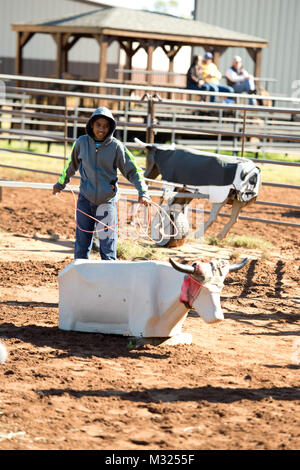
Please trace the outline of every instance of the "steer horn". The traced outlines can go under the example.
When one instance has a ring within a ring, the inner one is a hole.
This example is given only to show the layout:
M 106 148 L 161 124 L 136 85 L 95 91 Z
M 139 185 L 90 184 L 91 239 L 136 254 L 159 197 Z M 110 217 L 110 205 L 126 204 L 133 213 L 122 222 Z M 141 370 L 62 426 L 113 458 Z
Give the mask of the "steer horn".
M 186 265 L 176 262 L 174 259 L 170 258 L 169 259 L 170 264 L 174 267 L 172 268 L 176 269 L 178 271 L 188 274 L 193 274 L 195 271 L 195 267 L 188 265 Z
M 134 138 L 135 143 L 139 145 L 140 147 L 148 149 L 152 149 L 153 147 L 153 145 L 151 144 L 142 142 L 140 139 L 136 138 Z
M 248 258 L 244 258 L 241 262 L 235 264 L 231 264 L 229 268 L 229 272 L 232 272 L 240 269 L 244 267 L 248 261 Z

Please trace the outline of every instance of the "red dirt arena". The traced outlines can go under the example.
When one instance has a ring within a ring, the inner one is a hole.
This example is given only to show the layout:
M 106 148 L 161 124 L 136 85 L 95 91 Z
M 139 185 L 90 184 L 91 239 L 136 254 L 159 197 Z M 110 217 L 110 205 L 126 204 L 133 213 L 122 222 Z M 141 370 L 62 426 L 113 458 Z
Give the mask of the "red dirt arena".
M 191 310 L 183 326 L 183 331 L 193 334 L 192 344 L 145 344 L 131 347 L 127 337 L 62 331 L 58 329 L 58 273 L 73 260 L 74 216 L 72 208 L 62 203 L 47 190 L 19 189 L 4 188 L 0 209 L 0 265 L 1 279 L 0 302 L 0 339 L 6 346 L 8 358 L 0 367 L 0 449 L 5 450 L 221 450 L 295 450 L 300 448 L 300 398 L 299 229 L 239 220 L 230 233 L 256 235 L 272 243 L 267 254 L 258 249 L 224 248 L 193 242 L 166 251 L 178 259 L 207 261 L 214 257 L 249 256 L 249 262 L 242 270 L 228 274 L 221 297 L 225 321 L 209 326 Z M 254 205 L 243 210 L 240 214 L 299 223 L 299 213 L 282 208 Z M 294 204 L 297 199 L 297 191 L 263 187 L 259 199 Z M 208 233 L 214 233 L 222 225 L 219 221 Z

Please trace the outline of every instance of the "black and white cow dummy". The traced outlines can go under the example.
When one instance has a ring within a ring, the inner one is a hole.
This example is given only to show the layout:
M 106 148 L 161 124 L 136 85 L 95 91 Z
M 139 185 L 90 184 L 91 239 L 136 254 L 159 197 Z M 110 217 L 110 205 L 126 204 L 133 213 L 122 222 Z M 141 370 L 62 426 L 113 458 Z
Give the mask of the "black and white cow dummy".
M 220 301 L 220 294 L 227 274 L 242 268 L 248 262 L 246 257 L 241 263 L 231 264 L 226 260 L 214 260 L 210 262 L 197 262 L 192 265 L 181 264 L 170 258 L 170 263 L 158 261 L 127 261 L 121 260 L 111 261 L 78 259 L 66 267 L 58 276 L 59 286 L 59 329 L 109 334 L 130 335 L 137 337 L 171 337 L 181 333 L 181 328 L 189 310 L 193 308 L 206 323 L 214 323 L 224 319 Z
M 163 181 L 174 184 L 174 189 L 177 184 L 184 185 L 184 192 L 199 193 L 212 204 L 209 218 L 200 229 L 199 233 L 203 234 L 206 230 L 216 219 L 222 207 L 226 204 L 232 205 L 230 220 L 218 235 L 219 240 L 224 238 L 238 218 L 241 209 L 246 205 L 256 200 L 261 183 L 260 169 L 250 160 L 243 157 L 228 156 L 199 151 L 193 149 L 168 147 L 164 145 L 146 144 L 135 138 L 136 143 L 147 150 L 147 166 L 144 176 L 150 179 L 154 179 L 160 174 Z M 168 206 L 175 205 L 181 205 L 183 210 L 192 198 L 183 199 L 176 196 L 168 200 Z

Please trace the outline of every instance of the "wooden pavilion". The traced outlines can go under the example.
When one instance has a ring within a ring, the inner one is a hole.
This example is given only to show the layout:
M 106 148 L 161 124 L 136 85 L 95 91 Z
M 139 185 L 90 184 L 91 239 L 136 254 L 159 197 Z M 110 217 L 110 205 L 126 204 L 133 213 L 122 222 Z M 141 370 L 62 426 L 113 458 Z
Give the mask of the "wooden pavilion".
M 135 53 L 142 47 L 147 53 L 147 71 L 152 71 L 153 54 L 156 48 L 161 47 L 169 59 L 169 72 L 173 72 L 174 58 L 182 46 L 201 46 L 207 51 L 213 52 L 215 64 L 218 64 L 219 58 L 228 47 L 242 47 L 246 49 L 254 62 L 254 73 L 256 77 L 260 77 L 261 67 L 262 49 L 268 46 L 268 40 L 233 31 L 197 21 L 180 18 L 160 13 L 116 7 L 102 7 L 86 13 L 60 18 L 37 21 L 11 25 L 12 29 L 17 32 L 17 44 L 15 72 L 19 75 L 23 73 L 23 49 L 36 33 L 51 35 L 57 46 L 56 51 L 56 78 L 63 78 L 68 70 L 68 54 L 72 47 L 82 38 L 94 38 L 100 46 L 100 53 L 98 69 L 98 77 L 99 82 L 107 81 L 107 49 L 112 42 L 117 41 L 126 54 L 126 69 L 132 69 L 132 59 Z M 147 78 L 148 85 L 152 84 L 152 74 L 148 73 Z

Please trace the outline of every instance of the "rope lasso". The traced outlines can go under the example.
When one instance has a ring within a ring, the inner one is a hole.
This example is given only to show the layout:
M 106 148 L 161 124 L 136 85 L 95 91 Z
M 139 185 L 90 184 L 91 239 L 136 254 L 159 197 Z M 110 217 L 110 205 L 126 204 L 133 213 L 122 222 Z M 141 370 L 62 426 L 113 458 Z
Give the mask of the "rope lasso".
M 149 205 L 155 209 L 159 219 L 160 223 L 158 222 L 157 224 L 160 228 L 159 233 L 160 231 L 161 237 L 159 240 L 153 240 L 153 238 L 148 235 L 148 233 L 142 230 L 139 218 L 138 219 L 139 205 L 134 212 L 133 216 L 133 220 L 137 220 L 137 224 L 140 228 L 143 235 L 147 237 L 151 241 L 157 244 L 162 242 L 164 239 L 174 237 L 178 235 L 178 229 L 173 221 L 170 216 L 165 209 L 158 204 L 153 201 L 149 201 Z M 163 213 L 175 230 L 175 233 L 171 234 L 166 234 L 164 226 L 164 219 L 162 213 Z M 148 227 L 152 227 L 151 220 L 151 215 L 148 207 Z
M 73 196 L 74 200 L 74 207 L 62 198 L 58 196 L 58 193 L 56 193 L 56 197 L 65 203 L 75 209 L 75 217 L 76 227 L 80 230 L 86 233 L 98 233 L 106 229 L 110 229 L 116 232 L 118 231 L 113 228 L 119 224 L 115 224 L 114 226 L 110 226 L 97 219 L 89 214 L 86 213 L 77 207 L 75 194 L 72 189 L 68 186 L 68 188 L 71 192 Z M 93 220 L 99 224 L 103 225 L 105 227 L 98 230 L 94 230 L 90 231 L 82 229 L 78 224 L 77 221 L 76 213 L 77 211 L 85 215 Z
M 137 221 L 137 225 L 139 226 L 142 233 L 151 241 L 155 243 L 161 243 L 163 239 L 177 236 L 178 232 L 178 229 L 173 221 L 170 216 L 165 209 L 158 204 L 153 201 L 149 201 L 148 212 L 148 227 L 151 227 L 151 216 L 149 206 L 155 208 L 157 214 L 160 222 L 159 226 L 161 227 L 160 231 L 161 237 L 159 241 L 153 239 L 149 236 L 147 232 L 142 229 L 140 221 L 138 217 L 139 210 L 143 204 L 139 203 L 134 211 L 133 216 L 133 221 Z M 86 233 L 91 233 L 95 234 L 108 229 L 112 230 L 118 233 L 118 230 L 113 227 L 118 226 L 118 223 L 112 226 L 108 225 L 83 211 L 77 207 L 76 198 L 75 194 L 70 186 L 67 185 L 69 189 L 73 196 L 74 201 L 74 205 L 70 203 L 64 199 L 58 196 L 58 193 L 56 193 L 56 197 L 66 204 L 70 206 L 74 209 L 75 213 L 75 217 L 76 227 L 80 230 Z M 78 224 L 76 215 L 77 211 L 85 215 L 93 220 L 99 224 L 103 225 L 103 228 L 89 231 L 81 228 Z M 162 213 L 163 213 L 170 223 L 175 229 L 173 234 L 166 234 L 164 228 L 164 221 Z

